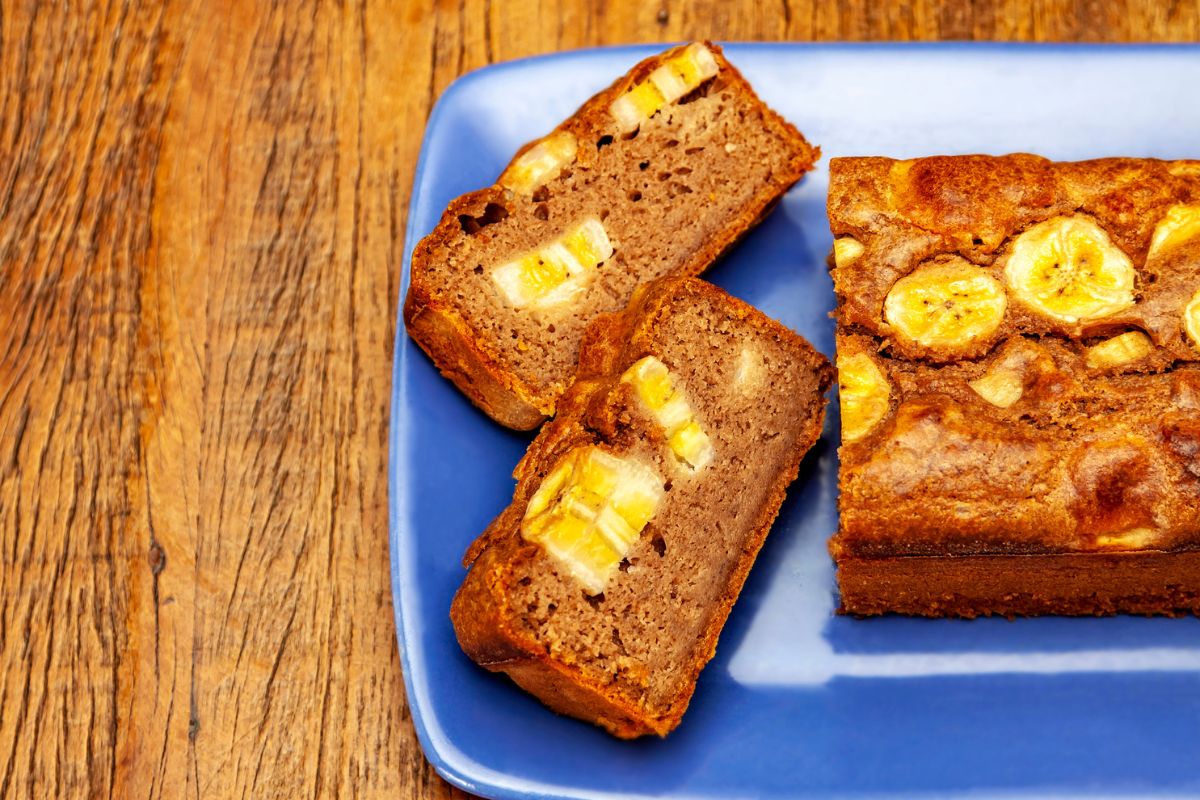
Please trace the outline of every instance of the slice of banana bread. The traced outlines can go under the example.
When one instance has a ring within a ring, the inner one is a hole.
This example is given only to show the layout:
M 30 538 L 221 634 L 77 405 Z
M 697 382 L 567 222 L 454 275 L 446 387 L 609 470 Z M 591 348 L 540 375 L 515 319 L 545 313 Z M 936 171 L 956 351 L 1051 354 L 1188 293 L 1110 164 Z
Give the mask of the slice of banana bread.
M 839 302 L 838 363 L 841 403 L 840 530 L 832 542 L 844 612 L 863 615 L 890 612 L 936 616 L 1200 612 L 1200 162 L 1118 159 L 1058 164 L 1030 155 L 938 157 L 905 161 L 875 158 L 833 159 L 828 205 L 835 242 L 834 280 Z
M 590 100 L 549 135 L 522 148 L 494 185 L 453 200 L 434 231 L 415 247 L 404 313 L 407 330 L 443 373 L 488 414 L 506 426 L 531 430 L 551 414 L 574 372 L 584 328 L 597 314 L 623 309 L 637 284 L 668 274 L 698 275 L 766 214 L 775 201 L 811 167 L 818 154 L 793 127 L 764 105 L 716 45 L 695 43 L 649 58 Z
M 453 603 L 451 615 L 461 646 L 473 660 L 493 671 L 501 671 L 556 711 L 596 723 L 622 738 L 667 733 L 677 725 L 688 704 L 700 671 L 713 655 L 719 633 L 806 452 L 820 435 L 832 367 L 806 341 L 760 312 L 698 278 L 667 277 L 639 288 L 626 311 L 597 318 L 585 335 L 577 380 L 561 400 L 557 417 L 543 428 L 514 472 L 518 482 L 512 503 L 471 547 L 464 561 L 471 568 Z

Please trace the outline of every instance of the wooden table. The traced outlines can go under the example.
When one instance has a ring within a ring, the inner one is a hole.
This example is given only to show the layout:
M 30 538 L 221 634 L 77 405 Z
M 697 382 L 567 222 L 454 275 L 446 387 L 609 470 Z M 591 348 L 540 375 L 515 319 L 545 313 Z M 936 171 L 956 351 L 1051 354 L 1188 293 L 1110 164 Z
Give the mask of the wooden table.
M 339 6 L 292 2 L 108 3 L 74 10 L 6 0 L 0 8 L 0 787 L 0 797 L 440 797 L 453 794 L 422 759 L 405 704 L 393 625 L 387 551 L 386 449 L 393 332 L 408 194 L 424 124 L 432 102 L 455 76 L 491 62 L 586 45 L 708 37 L 719 39 L 894 39 L 1195 40 L 1200 37 L 1198 0 L 1130 7 L 1108 2 L 918 3 L 888 15 L 873 0 L 653 3 L 459 0 L 435 5 L 348 2 Z

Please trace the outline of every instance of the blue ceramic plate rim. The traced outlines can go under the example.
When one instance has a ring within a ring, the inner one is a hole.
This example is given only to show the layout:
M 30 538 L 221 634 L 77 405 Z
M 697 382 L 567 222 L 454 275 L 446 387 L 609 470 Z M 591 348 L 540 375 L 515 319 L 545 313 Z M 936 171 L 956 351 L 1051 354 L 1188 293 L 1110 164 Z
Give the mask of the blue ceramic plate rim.
M 597 55 L 627 56 L 629 64 L 677 43 L 670 42 L 657 44 L 636 44 L 577 49 L 537 55 L 485 66 L 457 77 L 438 98 L 428 119 L 414 175 L 406 226 L 393 355 L 393 375 L 388 462 L 390 571 L 397 639 L 407 701 L 422 750 L 438 774 L 462 790 L 492 797 L 522 798 L 574 797 L 543 784 L 527 784 L 525 790 L 502 780 L 521 776 L 492 772 L 458 751 L 449 739 L 434 736 L 425 718 L 429 700 L 416 684 L 411 669 L 407 631 L 414 630 L 406 614 L 405 587 L 411 585 L 405 578 L 413 575 L 412 553 L 402 521 L 409 518 L 410 502 L 402 470 L 403 446 L 407 439 L 410 420 L 402 402 L 407 386 L 405 364 L 411 349 L 404 346 L 403 302 L 409 283 L 412 252 L 418 238 L 418 192 L 427 172 L 429 146 L 438 133 L 442 116 L 456 95 L 479 79 L 518 67 L 570 57 Z M 1192 50 L 1200 54 L 1200 45 L 1189 43 L 1122 43 L 1118 44 L 1003 42 L 719 42 L 736 57 L 738 51 L 850 50 L 875 51 L 949 50 L 1011 52 L 1150 52 Z M 578 796 L 599 797 L 633 797 L 641 794 L 590 791 L 581 787 Z M 1014 796 L 1025 792 L 972 792 L 973 797 Z M 1075 796 L 1075 792 L 1063 792 L 1060 796 Z

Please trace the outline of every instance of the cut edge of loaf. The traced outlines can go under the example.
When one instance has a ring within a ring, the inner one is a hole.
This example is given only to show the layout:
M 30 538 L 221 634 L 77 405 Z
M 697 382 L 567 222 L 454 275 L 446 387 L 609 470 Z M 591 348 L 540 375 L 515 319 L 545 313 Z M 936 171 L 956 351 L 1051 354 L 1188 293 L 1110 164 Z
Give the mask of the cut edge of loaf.
M 504 537 L 516 536 L 528 497 L 517 496 L 469 548 L 462 563 L 470 569 L 452 604 L 451 617 L 462 649 L 473 661 L 490 670 L 507 673 L 517 684 L 557 712 L 595 723 L 621 739 L 654 734 L 663 737 L 677 726 L 688 707 L 700 673 L 714 655 L 720 633 L 784 501 L 788 487 L 797 479 L 803 458 L 821 436 L 826 410 L 826 393 L 835 378 L 831 364 L 802 337 L 747 304 L 700 279 L 672 276 L 639 287 L 625 311 L 602 315 L 592 322 L 585 336 L 576 381 L 564 396 L 558 416 L 546 425 L 513 472 L 519 484 L 536 476 L 538 464 L 563 452 L 563 444 L 577 437 L 582 427 L 579 420 L 592 397 L 592 386 L 612 378 L 621 368 L 624 349 L 641 322 L 656 311 L 658 301 L 670 297 L 682 285 L 703 292 L 719 292 L 727 297 L 735 314 L 765 331 L 789 338 L 804 354 L 818 390 L 812 399 L 814 412 L 762 505 L 760 520 L 750 531 L 712 617 L 693 648 L 685 694 L 677 697 L 665 714 L 655 715 L 614 695 L 581 671 L 551 657 L 542 644 L 512 624 L 521 614 L 510 611 L 505 591 L 508 565 L 495 563 L 493 545 Z
M 497 183 L 461 196 L 450 203 L 434 230 L 416 245 L 411 263 L 410 286 L 402 308 L 408 333 L 427 354 L 444 377 L 450 380 L 478 407 L 502 425 L 519 430 L 532 430 L 554 414 L 560 393 L 552 389 L 540 390 L 507 369 L 500 355 L 479 338 L 449 300 L 440 296 L 427 282 L 418 262 L 424 244 L 436 237 L 453 235 L 461 215 L 482 218 L 490 205 L 508 203 L 506 190 Z M 722 49 L 708 40 L 703 42 L 719 62 L 726 78 L 735 83 L 761 106 L 764 124 L 772 127 L 794 147 L 794 154 L 775 182 L 764 185 L 752 204 L 719 235 L 713 236 L 675 274 L 695 277 L 706 270 L 769 214 L 787 189 L 813 168 L 821 150 L 808 142 L 798 129 L 761 100 L 739 70 L 725 59 Z M 687 48 L 687 43 L 644 59 L 602 91 L 585 101 L 578 110 L 545 136 L 532 140 L 519 148 L 501 174 L 508 170 L 522 155 L 554 133 L 570 128 L 579 131 L 599 130 L 598 120 L 607 119 L 609 104 L 632 84 L 646 79 L 658 65 Z
M 1195 588 L 1200 570 L 1200 551 L 1143 551 L 959 556 L 905 556 L 874 558 L 847 557 L 838 561 L 839 614 L 861 617 L 896 614 L 912 616 L 974 618 L 981 616 L 1108 616 L 1118 614 L 1177 617 L 1200 614 L 1200 589 Z M 1104 576 L 1104 586 L 1098 588 L 1094 577 L 1101 572 Z

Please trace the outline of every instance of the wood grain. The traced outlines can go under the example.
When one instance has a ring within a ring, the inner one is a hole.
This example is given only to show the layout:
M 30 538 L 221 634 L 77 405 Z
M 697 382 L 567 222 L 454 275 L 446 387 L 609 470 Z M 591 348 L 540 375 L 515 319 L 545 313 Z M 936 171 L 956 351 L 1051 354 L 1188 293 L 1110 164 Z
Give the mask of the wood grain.
M 579 46 L 677 39 L 845 39 L 1198 40 L 1200 3 L 1004 2 L 910 3 L 894 11 L 869 0 L 621 3 L 473 0 L 427 4 L 177 2 L 146 4 L 114 1 L 88 5 L 3 2 L 0 20 L 0 797 L 445 797 L 456 793 L 434 775 L 420 754 L 406 709 L 394 637 L 387 563 L 386 446 L 391 350 L 408 193 L 425 119 L 438 94 L 461 73 L 496 61 Z

